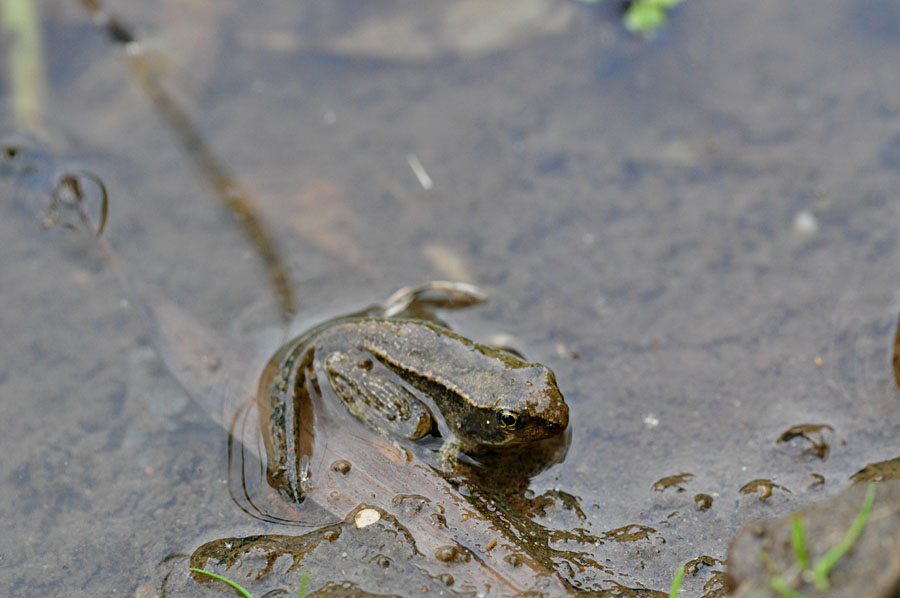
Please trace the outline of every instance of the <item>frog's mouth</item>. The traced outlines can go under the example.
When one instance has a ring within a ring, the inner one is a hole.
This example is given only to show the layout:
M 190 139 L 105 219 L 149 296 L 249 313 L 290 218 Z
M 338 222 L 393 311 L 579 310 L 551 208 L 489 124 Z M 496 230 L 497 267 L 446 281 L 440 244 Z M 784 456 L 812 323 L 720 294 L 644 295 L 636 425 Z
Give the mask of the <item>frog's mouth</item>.
M 565 409 L 561 417 L 553 420 L 543 420 L 540 425 L 536 427 L 538 432 L 536 435 L 535 440 L 540 440 L 546 438 L 553 437 L 563 433 L 564 431 L 568 429 L 568 409 Z

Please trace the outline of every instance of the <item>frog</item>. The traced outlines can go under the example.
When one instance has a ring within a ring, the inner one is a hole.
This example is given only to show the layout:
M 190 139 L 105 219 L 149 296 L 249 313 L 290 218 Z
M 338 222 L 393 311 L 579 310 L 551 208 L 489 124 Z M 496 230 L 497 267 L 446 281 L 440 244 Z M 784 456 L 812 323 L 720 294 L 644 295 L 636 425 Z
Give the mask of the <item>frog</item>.
M 262 420 L 270 422 L 265 441 L 272 486 L 300 491 L 302 474 L 295 468 L 296 456 L 303 454 L 301 434 L 290 434 L 291 423 L 298 421 L 305 387 L 320 390 L 324 385 L 344 408 L 367 427 L 400 443 L 414 443 L 437 453 L 440 468 L 450 472 L 462 461 L 474 463 L 481 454 L 514 449 L 563 434 L 567 427 L 570 413 L 552 371 L 542 364 L 529 361 L 512 349 L 478 343 L 454 332 L 433 313 L 439 309 L 458 309 L 484 302 L 484 292 L 464 282 L 433 281 L 420 286 L 404 288 L 393 294 L 384 304 L 323 323 L 287 342 L 273 357 L 261 382 L 259 395 Z

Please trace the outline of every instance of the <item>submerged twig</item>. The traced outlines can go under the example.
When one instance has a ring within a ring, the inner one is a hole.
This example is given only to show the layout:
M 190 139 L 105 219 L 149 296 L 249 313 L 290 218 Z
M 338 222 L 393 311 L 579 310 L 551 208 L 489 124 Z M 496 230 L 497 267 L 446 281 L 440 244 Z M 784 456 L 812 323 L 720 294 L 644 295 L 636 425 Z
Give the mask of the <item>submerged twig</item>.
M 289 320 L 296 306 L 293 290 L 288 273 L 266 227 L 256 213 L 250 194 L 211 150 L 200 132 L 172 95 L 166 90 L 147 56 L 142 50 L 130 28 L 123 22 L 104 10 L 98 0 L 79 0 L 81 4 L 91 15 L 93 23 L 105 33 L 112 42 L 126 46 L 125 61 L 131 72 L 165 122 L 175 135 L 198 169 L 211 185 L 220 201 L 236 218 L 264 263 L 271 283 L 279 299 L 283 319 Z

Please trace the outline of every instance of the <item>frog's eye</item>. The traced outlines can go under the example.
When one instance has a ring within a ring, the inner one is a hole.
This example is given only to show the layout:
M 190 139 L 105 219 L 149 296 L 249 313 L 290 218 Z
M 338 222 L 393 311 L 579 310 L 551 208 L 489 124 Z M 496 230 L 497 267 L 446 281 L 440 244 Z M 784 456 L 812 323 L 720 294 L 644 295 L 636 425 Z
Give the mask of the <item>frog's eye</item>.
M 497 411 L 497 420 L 501 429 L 512 431 L 518 429 L 520 426 L 522 421 L 518 414 L 512 411 L 506 410 Z

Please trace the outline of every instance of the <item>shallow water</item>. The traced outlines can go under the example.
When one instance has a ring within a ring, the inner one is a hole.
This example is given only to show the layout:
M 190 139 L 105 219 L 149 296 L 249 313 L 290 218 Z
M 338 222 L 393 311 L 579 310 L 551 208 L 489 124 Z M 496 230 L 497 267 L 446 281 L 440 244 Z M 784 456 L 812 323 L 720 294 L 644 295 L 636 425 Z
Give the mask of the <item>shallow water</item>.
M 572 570 L 567 581 L 589 591 L 621 585 L 666 590 L 677 566 L 702 555 L 723 559 L 730 536 L 745 522 L 781 514 L 844 489 L 863 465 L 899 456 L 900 394 L 892 385 L 890 354 L 900 297 L 897 227 L 900 220 L 900 101 L 898 9 L 890 2 L 805 1 L 740 6 L 691 0 L 676 10 L 670 26 L 649 43 L 624 35 L 611 8 L 564 4 L 567 13 L 537 19 L 549 27 L 495 28 L 482 43 L 436 26 L 452 17 L 410 2 L 296 4 L 261 9 L 196 2 L 187 18 L 182 2 L 119 2 L 114 7 L 160 57 L 159 68 L 209 145 L 246 188 L 288 266 L 300 308 L 292 330 L 382 300 L 401 286 L 438 278 L 468 279 L 490 293 L 488 305 L 447 315 L 455 330 L 482 341 L 502 340 L 552 368 L 574 415 L 567 460 L 532 480 L 534 496 L 556 489 L 579 498 L 581 512 L 554 500 L 537 521 L 550 530 L 585 529 L 580 541 L 558 536 L 552 548 L 583 552 L 605 569 Z M 184 556 L 217 539 L 297 532 L 249 519 L 228 495 L 225 433 L 193 406 L 147 348 L 146 333 L 106 264 L 78 234 L 41 226 L 42 181 L 0 180 L 0 332 L 0 480 L 0 584 L 16 597 L 71 593 L 112 596 L 156 596 L 168 571 L 176 595 L 221 595 L 222 589 L 189 582 Z M 200 321 L 264 348 L 282 335 L 278 304 L 260 259 L 125 67 L 121 55 L 74 5 L 47 2 L 44 7 L 50 89 L 45 111 L 54 163 L 87 168 L 104 179 L 112 200 L 105 237 L 136 276 L 159 287 Z M 407 563 L 401 545 L 385 571 L 367 548 L 394 537 L 387 527 L 368 543 L 351 533 L 304 560 L 314 587 L 347 580 L 370 592 L 418 593 L 443 587 Z M 361 32 L 388 21 L 394 32 L 410 21 L 432 33 L 424 43 L 407 38 L 407 56 L 361 43 Z M 798 424 L 829 424 L 827 460 L 807 452 L 802 438 L 778 444 L 782 432 Z M 756 478 L 778 484 L 765 501 L 739 490 Z M 715 565 L 686 580 L 685 595 L 701 595 Z M 414 154 L 434 183 L 426 191 L 409 165 Z M 714 499 L 708 511 L 694 506 L 700 492 Z

